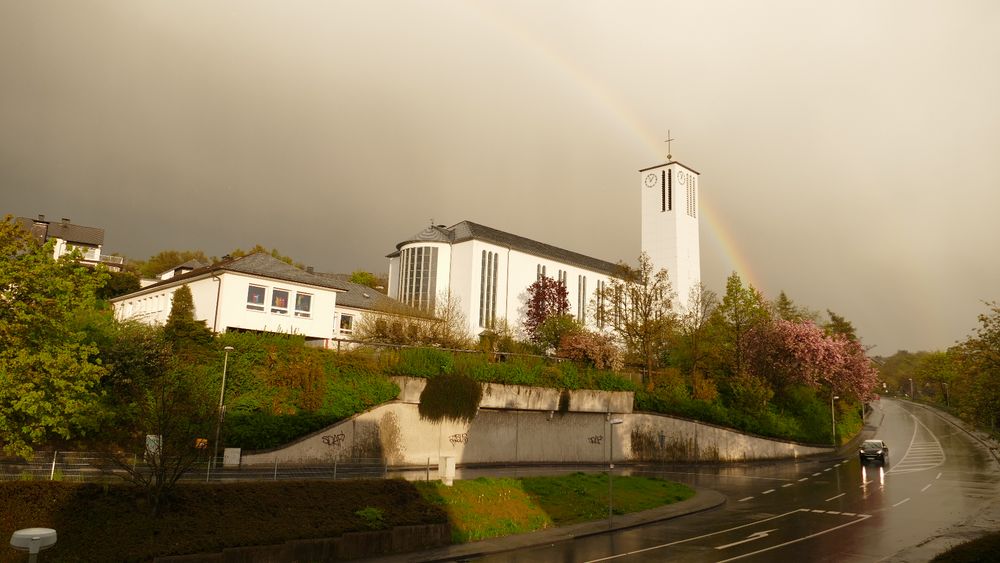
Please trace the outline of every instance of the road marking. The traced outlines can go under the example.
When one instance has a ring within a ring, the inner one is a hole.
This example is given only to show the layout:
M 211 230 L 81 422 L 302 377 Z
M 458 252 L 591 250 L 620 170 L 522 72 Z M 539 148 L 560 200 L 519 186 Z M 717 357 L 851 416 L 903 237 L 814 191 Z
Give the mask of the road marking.
M 825 500 L 827 501 L 824 502 L 828 502 L 844 496 L 846 495 L 846 493 L 842 493 L 840 494 Z
M 827 512 L 823 510 L 813 509 L 810 511 L 814 513 L 819 513 L 821 514 Z
M 892 505 L 893 507 L 897 507 L 909 501 L 910 499 L 911 498 L 907 498 L 897 503 Z
M 718 550 L 725 549 L 731 547 L 760 539 L 766 538 L 772 532 L 777 531 L 777 529 L 770 529 L 772 530 L 767 530 L 750 534 L 746 539 L 735 542 L 721 546 L 714 547 Z
M 790 487 L 794 485 L 793 483 L 782 484 L 782 488 Z
M 738 502 L 742 502 L 750 500 L 754 498 L 753 496 L 750 496 L 746 497 L 741 499 L 740 498 Z
M 775 491 L 775 489 L 770 489 L 768 490 L 764 491 L 760 494 L 769 494 Z
M 935 480 L 940 479 L 940 478 L 942 475 L 943 474 L 939 472 L 935 478 Z
M 813 477 L 821 475 L 820 471 L 812 474 Z
M 841 512 L 837 511 L 827 511 L 828 514 L 837 515 L 841 514 Z
M 832 470 L 830 469 L 832 468 L 827 468 L 822 471 L 826 472 Z
M 798 479 L 799 482 L 807 481 L 808 479 L 808 477 L 806 477 Z
M 841 514 L 845 516 L 856 516 L 856 513 L 842 512 Z
M 861 522 L 871 517 L 872 515 L 858 514 L 857 519 L 847 523 L 825 530 L 786 542 L 772 546 L 753 552 L 748 553 L 735 557 L 717 562 L 718 563 L 725 563 L 739 559 L 752 556 L 761 553 L 810 539 L 833 531 L 848 526 Z
M 867 481 L 863 481 L 863 482 L 860 488 L 864 488 L 868 485 L 874 482 L 874 480 L 871 480 Z
M 922 492 L 924 492 L 932 486 L 932 484 L 928 484 L 922 488 L 921 491 Z

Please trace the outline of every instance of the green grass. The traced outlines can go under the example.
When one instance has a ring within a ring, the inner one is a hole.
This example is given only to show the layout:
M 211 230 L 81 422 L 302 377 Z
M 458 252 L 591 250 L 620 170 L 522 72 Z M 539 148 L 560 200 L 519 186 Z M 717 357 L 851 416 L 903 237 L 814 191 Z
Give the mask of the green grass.
M 418 489 L 428 501 L 444 509 L 452 524 L 452 535 L 454 543 L 460 543 L 535 531 L 557 526 L 579 523 L 606 518 L 608 514 L 608 479 L 606 473 L 588 474 L 578 472 L 569 475 L 550 477 L 507 478 L 493 479 L 482 478 L 466 481 L 455 481 L 451 488 L 439 482 L 417 483 Z M 695 492 L 685 485 L 653 478 L 620 476 L 613 479 L 614 514 L 623 514 L 649 509 L 690 498 Z

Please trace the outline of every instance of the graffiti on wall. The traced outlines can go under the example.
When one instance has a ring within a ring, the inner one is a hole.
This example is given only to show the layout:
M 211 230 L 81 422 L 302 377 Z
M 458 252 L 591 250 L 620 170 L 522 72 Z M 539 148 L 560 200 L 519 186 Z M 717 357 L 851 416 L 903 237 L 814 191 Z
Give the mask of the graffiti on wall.
M 604 435 L 596 435 L 588 438 L 588 441 L 592 444 L 601 444 L 603 440 Z
M 328 446 L 341 446 L 345 439 L 345 434 L 343 433 L 332 435 L 325 435 L 321 437 L 322 442 Z
M 449 442 L 453 445 L 460 443 L 464 444 L 468 442 L 468 433 L 460 433 L 458 434 L 454 434 L 449 437 Z

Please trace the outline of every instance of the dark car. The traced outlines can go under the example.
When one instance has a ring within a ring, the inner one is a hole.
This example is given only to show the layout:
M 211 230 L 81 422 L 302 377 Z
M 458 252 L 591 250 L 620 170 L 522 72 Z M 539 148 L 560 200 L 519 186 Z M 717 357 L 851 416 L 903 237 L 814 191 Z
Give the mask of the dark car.
M 861 444 L 859 452 L 859 457 L 862 464 L 872 461 L 877 461 L 884 465 L 888 462 L 889 449 L 883 440 L 871 440 L 866 440 Z

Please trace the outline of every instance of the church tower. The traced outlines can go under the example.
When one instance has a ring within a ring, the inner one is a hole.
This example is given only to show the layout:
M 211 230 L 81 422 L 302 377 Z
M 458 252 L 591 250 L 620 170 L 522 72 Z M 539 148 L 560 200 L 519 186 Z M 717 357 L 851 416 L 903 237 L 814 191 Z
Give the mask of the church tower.
M 649 255 L 655 271 L 665 267 L 676 296 L 677 309 L 685 311 L 689 303 L 691 289 L 700 283 L 700 267 L 698 205 L 698 172 L 672 159 L 668 153 L 667 163 L 640 170 L 641 208 L 641 250 Z

